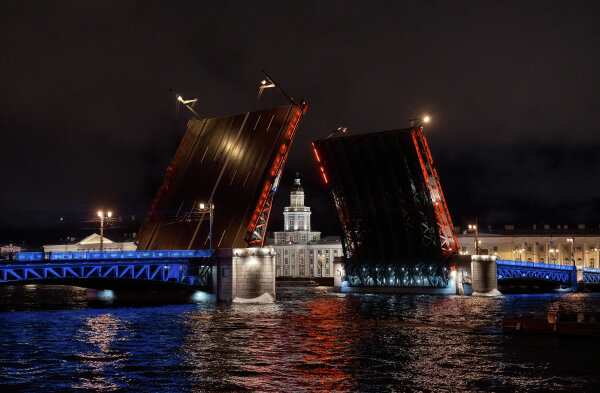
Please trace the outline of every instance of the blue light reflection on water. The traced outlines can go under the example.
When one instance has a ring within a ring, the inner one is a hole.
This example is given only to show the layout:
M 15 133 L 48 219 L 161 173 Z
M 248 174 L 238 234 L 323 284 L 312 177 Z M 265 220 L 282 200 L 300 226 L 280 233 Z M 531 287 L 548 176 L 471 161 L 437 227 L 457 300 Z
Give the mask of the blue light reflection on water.
M 571 338 L 506 336 L 498 332 L 503 315 L 535 314 L 564 305 L 567 309 L 600 311 L 600 294 L 514 295 L 496 298 L 376 295 L 342 295 L 323 288 L 278 288 L 278 303 L 269 305 L 199 304 L 89 309 L 81 293 L 74 289 L 62 294 L 69 298 L 68 309 L 44 310 L 26 305 L 17 309 L 34 311 L 0 312 L 0 390 L 31 391 L 326 391 L 544 391 L 549 389 L 568 391 L 592 391 L 600 381 L 595 364 L 598 341 Z M 31 300 L 43 289 L 31 288 Z M 0 310 L 12 309 L 6 304 L 0 304 Z

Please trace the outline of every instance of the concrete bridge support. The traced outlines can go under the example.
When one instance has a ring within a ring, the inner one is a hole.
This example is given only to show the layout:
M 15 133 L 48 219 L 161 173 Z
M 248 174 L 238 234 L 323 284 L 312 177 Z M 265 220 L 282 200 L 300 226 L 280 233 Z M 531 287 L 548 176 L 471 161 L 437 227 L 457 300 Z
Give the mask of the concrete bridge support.
M 344 257 L 335 257 L 333 262 L 334 282 L 334 291 L 341 292 L 342 284 L 342 280 L 346 277 L 345 266 L 345 261 Z
M 497 276 L 497 265 L 495 256 L 481 255 L 452 255 L 450 263 L 455 269 L 454 279 L 456 284 L 456 295 L 494 296 L 502 294 L 498 291 Z
M 496 256 L 482 255 L 473 255 L 471 259 L 472 281 L 472 285 L 473 295 L 478 296 L 496 296 L 502 294 L 498 291 L 497 268 Z
M 455 290 L 456 295 L 471 295 L 472 291 L 472 275 L 471 256 L 467 255 L 461 255 L 455 254 L 451 256 L 450 263 L 454 268 L 453 274 L 451 276 L 451 280 L 455 282 L 456 292 Z
M 571 274 L 571 289 L 576 292 L 585 290 L 586 284 L 584 280 L 584 274 L 582 267 L 575 267 Z
M 273 302 L 276 296 L 275 291 L 275 250 L 269 246 L 264 248 L 226 249 L 215 250 L 214 258 L 212 291 L 217 301 L 246 303 L 251 302 Z

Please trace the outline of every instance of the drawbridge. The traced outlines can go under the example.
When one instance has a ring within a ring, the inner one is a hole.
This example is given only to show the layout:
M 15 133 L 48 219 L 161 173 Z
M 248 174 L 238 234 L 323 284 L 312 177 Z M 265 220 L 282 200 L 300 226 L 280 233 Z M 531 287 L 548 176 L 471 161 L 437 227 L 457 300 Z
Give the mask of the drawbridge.
M 263 246 L 273 199 L 294 137 L 301 118 L 307 108 L 303 102 L 270 109 L 217 118 L 201 119 L 194 117 L 188 123 L 186 132 L 176 152 L 150 210 L 136 238 L 139 250 L 203 249 L 259 247 Z
M 329 186 L 341 226 L 348 281 L 353 286 L 446 287 L 449 277 L 449 270 L 445 260 L 458 249 L 458 243 L 453 231 L 453 226 L 429 148 L 421 126 L 414 126 L 410 128 L 354 135 L 337 132 L 326 138 L 313 141 L 314 154 L 324 182 Z

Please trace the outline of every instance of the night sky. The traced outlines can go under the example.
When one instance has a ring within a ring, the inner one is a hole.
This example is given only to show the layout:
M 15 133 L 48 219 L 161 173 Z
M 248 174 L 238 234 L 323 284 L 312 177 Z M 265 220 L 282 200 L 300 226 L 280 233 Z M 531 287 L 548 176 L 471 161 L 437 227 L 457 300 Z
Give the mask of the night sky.
M 288 159 L 269 229 L 282 229 L 282 208 L 289 202 L 289 187 L 295 172 L 299 170 L 313 214 L 313 228 L 333 235 L 337 222 L 328 192 L 320 180 L 310 149 L 310 140 L 323 137 L 342 124 L 355 133 L 408 127 L 408 119 L 432 111 L 434 120 L 425 130 L 455 226 L 466 224 L 477 216 L 481 225 L 528 224 L 600 224 L 600 1 L 509 1 L 285 2 L 149 2 L 92 1 L 54 2 L 2 1 L 0 5 L 1 147 L 0 229 L 51 227 L 65 221 L 84 229 L 100 207 L 110 208 L 126 222 L 133 214 L 140 225 L 183 133 L 189 115 L 183 107 L 178 112 L 170 87 L 187 98 L 198 98 L 197 111 L 205 117 L 228 115 L 287 103 L 274 89 L 255 100 L 263 68 L 293 97 L 304 98 L 309 105 Z

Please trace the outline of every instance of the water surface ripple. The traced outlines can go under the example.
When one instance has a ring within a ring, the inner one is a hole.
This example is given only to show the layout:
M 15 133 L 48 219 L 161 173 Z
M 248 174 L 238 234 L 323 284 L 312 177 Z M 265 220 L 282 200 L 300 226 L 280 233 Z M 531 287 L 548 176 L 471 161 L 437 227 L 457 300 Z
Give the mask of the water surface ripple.
M 541 313 L 564 305 L 567 309 L 600 311 L 600 294 L 512 295 L 496 298 L 346 294 L 337 294 L 326 288 L 278 288 L 278 302 L 270 305 L 203 304 L 89 308 L 84 291 L 75 288 L 39 287 L 20 289 L 6 287 L 0 289 L 0 372 L 0 391 L 85 391 L 178 392 L 233 391 L 268 392 L 337 391 L 341 392 L 462 391 L 594 391 L 600 382 L 595 363 L 599 346 L 598 340 L 547 336 L 505 336 L 500 331 L 501 320 L 505 315 Z

